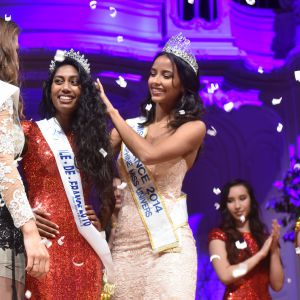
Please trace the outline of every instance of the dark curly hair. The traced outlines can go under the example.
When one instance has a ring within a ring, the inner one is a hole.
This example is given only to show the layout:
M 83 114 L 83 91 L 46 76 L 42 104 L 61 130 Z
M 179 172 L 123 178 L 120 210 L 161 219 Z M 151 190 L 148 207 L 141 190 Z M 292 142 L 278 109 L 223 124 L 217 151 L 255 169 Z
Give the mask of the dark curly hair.
M 161 56 L 165 56 L 169 58 L 174 68 L 176 66 L 181 83 L 184 89 L 184 93 L 178 100 L 175 106 L 171 112 L 174 118 L 168 125 L 171 129 L 175 130 L 183 124 L 189 121 L 199 120 L 204 111 L 203 103 L 199 95 L 200 86 L 198 73 L 196 74 L 189 64 L 173 54 L 165 52 L 159 52 L 153 60 L 153 64 L 157 58 Z M 150 91 L 146 99 L 141 105 L 141 109 L 142 115 L 147 119 L 142 125 L 147 125 L 152 123 L 155 118 L 155 103 L 151 99 Z M 151 111 L 146 110 L 146 104 L 151 104 L 154 109 L 149 110 Z M 179 111 L 184 110 L 186 114 L 180 114 Z
M 93 187 L 100 202 L 100 217 L 103 228 L 105 227 L 113 211 L 115 203 L 113 192 L 113 185 L 114 163 L 112 147 L 111 148 L 109 132 L 107 127 L 106 108 L 104 104 L 100 101 L 99 94 L 91 77 L 75 59 L 67 58 L 62 62 L 55 62 L 55 68 L 43 85 L 43 91 L 42 100 L 40 106 L 40 111 L 43 118 L 50 118 L 55 116 L 56 110 L 52 102 L 51 95 L 51 88 L 54 77 L 58 68 L 64 65 L 70 65 L 76 68 L 79 74 L 79 79 L 81 87 L 81 94 L 75 111 L 72 118 L 71 130 L 74 135 L 74 152 L 76 159 L 76 165 L 83 173 L 86 182 Z M 99 151 L 102 147 L 107 153 L 105 158 Z
M 238 256 L 239 250 L 236 248 L 235 243 L 238 240 L 242 241 L 243 237 L 241 232 L 237 230 L 235 222 L 227 207 L 229 193 L 231 188 L 235 186 L 244 186 L 249 194 L 251 203 L 250 204 L 250 212 L 248 216 L 250 229 L 251 233 L 258 245 L 259 249 L 262 247 L 268 235 L 268 231 L 266 225 L 260 220 L 259 211 L 259 205 L 256 199 L 253 188 L 247 181 L 240 179 L 236 179 L 227 183 L 222 189 L 220 196 L 220 202 L 221 222 L 220 227 L 225 233 L 227 238 L 226 247 L 229 262 L 232 264 L 238 263 Z M 246 259 L 252 255 L 248 252 Z M 248 248 L 244 250 L 248 251 L 248 249 Z

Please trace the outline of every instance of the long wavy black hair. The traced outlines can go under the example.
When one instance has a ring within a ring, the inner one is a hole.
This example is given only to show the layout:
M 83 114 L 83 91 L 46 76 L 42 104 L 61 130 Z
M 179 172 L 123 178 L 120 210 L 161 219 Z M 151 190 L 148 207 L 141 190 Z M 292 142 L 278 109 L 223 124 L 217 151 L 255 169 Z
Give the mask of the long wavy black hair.
M 199 120 L 204 111 L 203 103 L 199 95 L 200 84 L 199 81 L 199 74 L 194 72 L 190 65 L 180 58 L 175 55 L 171 53 L 164 52 L 160 52 L 154 57 L 153 63 L 157 58 L 161 56 L 165 56 L 169 58 L 174 68 L 176 66 L 181 83 L 184 89 L 183 94 L 178 99 L 171 113 L 174 118 L 167 124 L 171 129 L 175 130 L 183 124 L 187 122 L 195 120 Z M 141 114 L 147 119 L 142 125 L 149 125 L 154 121 L 155 117 L 155 107 L 156 105 L 151 99 L 150 91 L 145 101 L 141 105 Z M 146 105 L 151 103 L 152 107 L 151 111 L 146 110 Z M 180 114 L 181 109 L 185 111 L 185 114 Z
M 71 58 L 67 58 L 62 62 L 55 62 L 55 68 L 43 85 L 43 91 L 42 100 L 40 106 L 40 111 L 43 118 L 48 118 L 55 117 L 56 111 L 51 98 L 51 88 L 55 74 L 60 67 L 64 65 L 71 65 L 78 71 L 81 88 L 81 92 L 76 109 L 73 114 L 71 126 L 71 130 L 74 138 L 74 152 L 77 166 L 83 174 L 86 182 L 93 187 L 100 202 L 100 216 L 103 228 L 105 227 L 113 211 L 115 203 L 113 192 L 113 184 L 114 164 L 113 155 L 107 123 L 105 105 L 100 101 L 99 94 L 91 77 L 77 61 Z M 105 157 L 98 151 L 102 148 L 108 153 Z
M 236 179 L 227 183 L 222 189 L 220 196 L 220 200 L 221 222 L 220 227 L 225 233 L 228 241 L 226 244 L 226 248 L 229 262 L 236 265 L 239 251 L 235 245 L 235 242 L 238 240 L 242 241 L 243 237 L 241 232 L 237 230 L 235 220 L 230 213 L 227 207 L 229 193 L 231 188 L 235 186 L 244 186 L 246 189 L 250 197 L 250 211 L 248 216 L 250 231 L 253 237 L 257 243 L 260 250 L 268 235 L 268 231 L 266 225 L 260 220 L 259 211 L 259 205 L 256 199 L 253 188 L 247 181 L 240 179 Z M 247 256 L 245 259 L 251 256 L 250 252 L 248 252 L 248 248 L 246 248 Z

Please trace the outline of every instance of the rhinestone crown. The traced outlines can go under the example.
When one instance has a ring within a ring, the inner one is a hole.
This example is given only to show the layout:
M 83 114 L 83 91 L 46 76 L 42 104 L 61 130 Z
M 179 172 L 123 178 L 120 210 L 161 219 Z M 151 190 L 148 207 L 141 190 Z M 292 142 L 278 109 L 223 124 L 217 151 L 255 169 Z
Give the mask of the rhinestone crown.
M 70 49 L 70 51 L 64 50 L 65 51 L 59 50 L 57 50 L 55 55 L 54 60 L 52 60 L 50 64 L 49 69 L 51 73 L 54 71 L 55 67 L 55 62 L 58 61 L 64 61 L 65 58 L 70 58 L 76 60 L 83 68 L 89 75 L 90 73 L 90 64 L 89 64 L 87 59 L 84 58 L 84 55 L 81 55 L 78 50 L 76 53 L 73 49 Z
M 198 66 L 195 55 L 193 54 L 191 49 L 190 40 L 184 37 L 182 33 L 181 32 L 176 35 L 171 37 L 164 47 L 162 51 L 169 53 L 171 53 L 180 58 L 190 65 L 196 74 L 198 70 Z

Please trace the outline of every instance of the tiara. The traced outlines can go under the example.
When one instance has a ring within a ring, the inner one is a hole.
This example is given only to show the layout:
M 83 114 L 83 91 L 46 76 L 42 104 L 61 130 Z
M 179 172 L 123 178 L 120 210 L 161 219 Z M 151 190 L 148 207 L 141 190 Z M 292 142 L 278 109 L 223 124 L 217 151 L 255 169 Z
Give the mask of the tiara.
M 49 68 L 50 72 L 52 73 L 54 70 L 56 61 L 57 61 L 61 62 L 65 60 L 65 58 L 70 58 L 78 62 L 89 75 L 90 73 L 90 64 L 89 64 L 87 59 L 84 58 L 84 55 L 80 55 L 79 51 L 76 52 L 72 49 L 69 50 L 71 51 L 63 50 L 57 50 L 53 61 L 52 59 Z
M 168 41 L 164 47 L 162 51 L 164 52 L 171 53 L 180 58 L 190 65 L 196 74 L 198 70 L 198 66 L 195 55 L 192 52 L 190 44 L 190 40 L 184 37 L 182 33 L 181 32 L 176 35 L 171 37 Z

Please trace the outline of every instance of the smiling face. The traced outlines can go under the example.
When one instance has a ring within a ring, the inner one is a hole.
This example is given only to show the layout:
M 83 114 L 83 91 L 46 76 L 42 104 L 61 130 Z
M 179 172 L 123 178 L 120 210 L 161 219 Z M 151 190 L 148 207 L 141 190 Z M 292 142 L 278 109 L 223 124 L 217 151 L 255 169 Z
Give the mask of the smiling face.
M 248 191 L 246 187 L 242 185 L 235 185 L 237 186 L 232 186 L 229 191 L 227 202 L 227 208 L 232 217 L 234 218 L 236 222 L 241 222 L 240 220 L 241 216 L 243 216 L 247 219 L 251 209 L 251 199 Z
M 63 65 L 57 69 L 56 73 L 55 73 L 51 87 L 51 98 L 54 106 L 56 110 L 56 116 L 61 115 L 71 115 L 75 111 L 81 92 L 81 88 L 78 71 L 71 65 Z
M 152 66 L 150 71 L 150 75 L 148 81 L 148 85 L 151 96 L 152 101 L 157 104 L 171 106 L 169 107 L 174 107 L 175 104 L 181 96 L 183 92 L 183 87 L 180 81 L 177 69 L 175 64 L 172 64 L 171 60 L 167 56 L 163 55 L 157 58 L 154 62 Z

